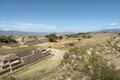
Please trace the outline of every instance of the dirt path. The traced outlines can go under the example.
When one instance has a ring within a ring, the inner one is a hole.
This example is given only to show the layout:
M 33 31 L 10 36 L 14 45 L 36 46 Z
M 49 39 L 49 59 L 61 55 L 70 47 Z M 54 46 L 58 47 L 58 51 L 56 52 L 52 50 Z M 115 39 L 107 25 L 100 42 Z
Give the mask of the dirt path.
M 47 50 L 51 50 L 53 55 L 55 56 L 51 57 L 50 61 L 51 60 L 62 60 L 64 55 L 65 51 L 63 51 L 56 49 L 49 49 Z

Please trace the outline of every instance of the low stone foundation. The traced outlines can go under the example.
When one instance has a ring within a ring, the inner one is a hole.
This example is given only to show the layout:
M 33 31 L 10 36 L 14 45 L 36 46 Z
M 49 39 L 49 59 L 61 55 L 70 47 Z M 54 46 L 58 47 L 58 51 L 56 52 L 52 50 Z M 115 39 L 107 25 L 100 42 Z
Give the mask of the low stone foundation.
M 12 72 L 12 71 L 25 65 L 33 63 L 41 58 L 51 55 L 50 50 L 42 49 L 35 49 L 37 50 L 33 50 L 30 54 L 23 54 L 23 56 L 21 52 L 21 54 L 9 55 L 0 56 L 0 74 L 3 74 L 7 72 Z

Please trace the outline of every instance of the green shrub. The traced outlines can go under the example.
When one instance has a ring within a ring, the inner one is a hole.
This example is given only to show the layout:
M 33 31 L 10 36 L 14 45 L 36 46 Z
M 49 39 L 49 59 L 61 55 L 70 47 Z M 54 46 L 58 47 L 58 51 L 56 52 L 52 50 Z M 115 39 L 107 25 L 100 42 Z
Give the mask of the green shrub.
M 57 38 L 56 34 L 50 34 L 46 36 L 50 42 L 57 42 Z
M 16 40 L 12 37 L 14 36 L 0 36 L 0 42 L 3 43 L 17 43 Z

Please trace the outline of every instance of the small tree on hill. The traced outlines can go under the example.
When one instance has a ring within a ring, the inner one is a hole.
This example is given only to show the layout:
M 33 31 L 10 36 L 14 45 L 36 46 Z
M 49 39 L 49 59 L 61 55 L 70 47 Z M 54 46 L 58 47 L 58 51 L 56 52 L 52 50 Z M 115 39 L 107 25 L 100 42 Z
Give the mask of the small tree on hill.
M 0 42 L 3 43 L 16 43 L 16 40 L 12 37 L 14 36 L 0 36 Z
M 56 34 L 50 34 L 46 36 L 49 40 L 51 42 L 57 42 L 57 38 Z

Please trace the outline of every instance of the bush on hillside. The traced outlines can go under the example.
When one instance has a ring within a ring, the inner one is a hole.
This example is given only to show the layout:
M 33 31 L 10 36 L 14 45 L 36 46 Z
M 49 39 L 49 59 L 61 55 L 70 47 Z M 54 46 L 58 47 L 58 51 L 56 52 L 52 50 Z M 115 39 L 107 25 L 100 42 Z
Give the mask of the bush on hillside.
M 51 42 L 57 42 L 57 38 L 56 34 L 50 34 L 46 36 L 49 40 Z
M 55 72 L 55 74 L 50 80 L 77 80 L 120 80 L 119 73 L 112 64 L 110 66 L 108 63 L 101 55 L 96 54 L 96 52 L 92 51 L 94 52 L 90 51 L 93 49 L 90 50 L 86 48 L 81 49 L 79 48 L 72 48 L 74 49 L 70 49 L 69 53 L 67 53 L 64 55 L 64 59 L 61 64 L 57 69 Z
M 0 36 L 0 42 L 3 43 L 17 43 L 16 40 L 12 37 L 14 36 Z

